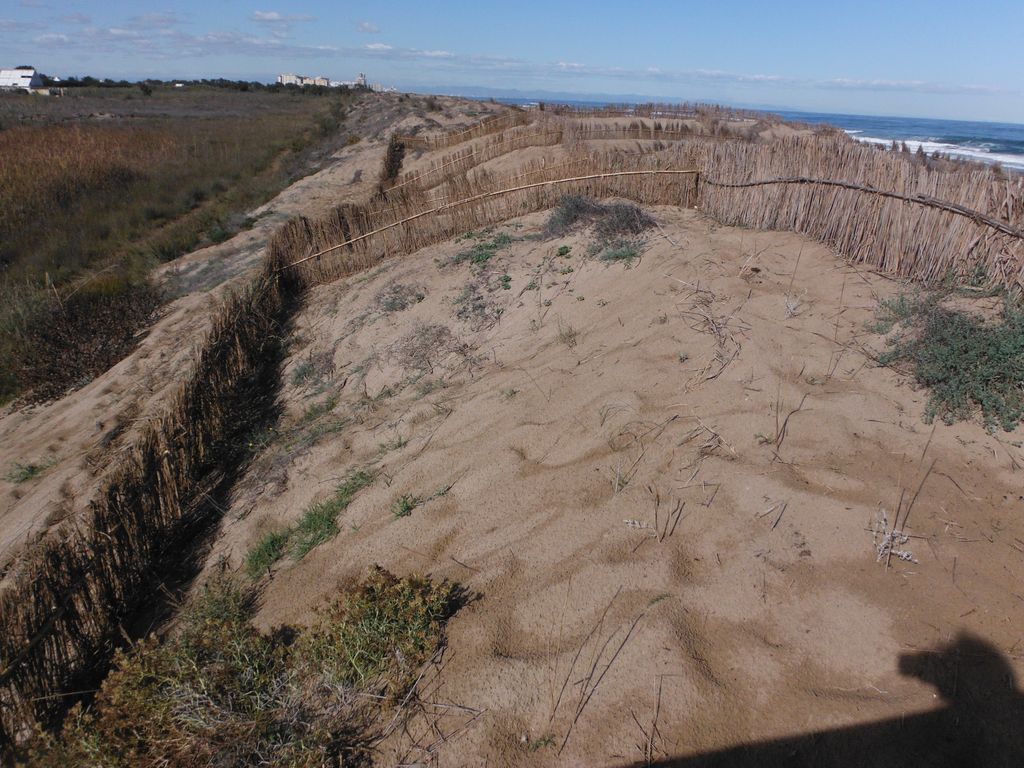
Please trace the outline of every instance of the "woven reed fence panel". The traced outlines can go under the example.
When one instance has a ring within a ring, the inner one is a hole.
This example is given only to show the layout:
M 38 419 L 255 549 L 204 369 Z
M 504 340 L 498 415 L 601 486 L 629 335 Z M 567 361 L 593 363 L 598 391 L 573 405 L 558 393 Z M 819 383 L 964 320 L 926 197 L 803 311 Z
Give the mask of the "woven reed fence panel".
M 724 186 L 796 177 L 845 182 L 908 197 L 933 198 L 969 209 L 1019 230 L 1024 229 L 1024 178 L 1002 176 L 983 166 L 923 160 L 906 153 L 882 151 L 838 137 L 785 138 L 769 143 L 715 143 L 692 139 L 679 147 L 679 160 L 701 167 L 700 209 L 723 223 L 803 233 L 822 241 L 850 260 L 871 265 L 892 274 L 928 281 L 954 277 L 961 279 L 976 278 L 982 271 L 991 286 L 1002 286 L 1020 294 L 1024 288 L 1024 241 L 974 219 L 918 201 L 898 200 L 864 191 L 811 183 L 775 183 L 743 187 Z

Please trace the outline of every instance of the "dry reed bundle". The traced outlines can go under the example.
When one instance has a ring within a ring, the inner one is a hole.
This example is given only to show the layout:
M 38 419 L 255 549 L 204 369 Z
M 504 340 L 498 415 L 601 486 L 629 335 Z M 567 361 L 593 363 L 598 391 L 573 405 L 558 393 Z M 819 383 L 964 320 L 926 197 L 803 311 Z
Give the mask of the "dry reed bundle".
M 488 137 L 472 146 L 436 160 L 426 170 L 408 173 L 390 189 L 395 189 L 414 184 L 424 189 L 430 189 L 442 183 L 448 178 L 466 173 L 474 167 L 519 149 L 542 146 L 555 146 L 563 141 L 563 127 L 556 123 L 548 123 L 546 127 L 538 131 L 536 125 L 519 126 Z

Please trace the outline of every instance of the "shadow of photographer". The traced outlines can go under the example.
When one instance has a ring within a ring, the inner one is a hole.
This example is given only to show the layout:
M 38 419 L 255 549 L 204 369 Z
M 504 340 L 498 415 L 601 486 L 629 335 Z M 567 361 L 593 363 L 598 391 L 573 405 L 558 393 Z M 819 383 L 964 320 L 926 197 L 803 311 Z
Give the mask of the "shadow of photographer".
M 899 672 L 934 685 L 944 704 L 931 712 L 853 726 L 826 730 L 683 757 L 669 758 L 649 764 L 666 768 L 705 768 L 711 766 L 863 767 L 872 766 L 899 766 L 909 768 L 1005 768 L 1024 766 L 1024 693 L 1019 689 L 1010 664 L 1000 651 L 979 637 L 964 633 L 949 645 L 933 651 L 924 651 L 900 655 Z

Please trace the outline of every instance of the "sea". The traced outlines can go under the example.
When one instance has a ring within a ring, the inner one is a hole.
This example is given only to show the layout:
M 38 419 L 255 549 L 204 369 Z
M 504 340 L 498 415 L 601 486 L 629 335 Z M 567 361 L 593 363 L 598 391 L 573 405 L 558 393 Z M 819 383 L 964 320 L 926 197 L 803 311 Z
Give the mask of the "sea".
M 1024 173 L 1024 125 L 1011 123 L 823 113 L 767 109 L 754 110 L 778 115 L 784 119 L 816 125 L 825 124 L 840 128 L 853 138 L 864 143 L 888 145 L 905 142 L 909 150 L 915 152 L 920 148 L 929 155 L 936 152 L 956 158 L 1001 165 L 1004 169 Z M 591 107 L 605 106 L 606 102 L 586 101 L 570 101 L 565 103 Z M 534 103 L 524 99 L 498 99 L 519 104 Z

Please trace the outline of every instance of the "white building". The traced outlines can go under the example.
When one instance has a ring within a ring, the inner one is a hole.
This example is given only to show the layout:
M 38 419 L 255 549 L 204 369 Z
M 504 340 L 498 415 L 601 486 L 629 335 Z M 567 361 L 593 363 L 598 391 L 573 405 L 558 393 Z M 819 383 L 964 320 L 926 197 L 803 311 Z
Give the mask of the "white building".
M 14 68 L 12 69 L 0 69 L 0 89 L 11 90 L 22 90 L 31 91 L 43 88 L 43 77 L 33 68 Z
M 330 87 L 367 88 L 367 79 L 365 74 L 360 73 L 356 79 L 345 81 L 331 80 L 323 76 L 315 77 L 311 77 L 303 75 L 289 74 L 279 74 L 277 77 L 277 83 L 281 85 L 313 86 Z

